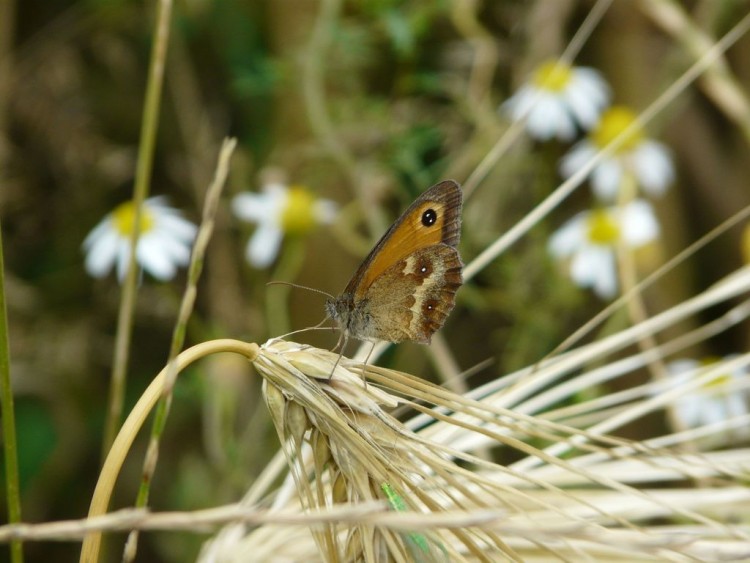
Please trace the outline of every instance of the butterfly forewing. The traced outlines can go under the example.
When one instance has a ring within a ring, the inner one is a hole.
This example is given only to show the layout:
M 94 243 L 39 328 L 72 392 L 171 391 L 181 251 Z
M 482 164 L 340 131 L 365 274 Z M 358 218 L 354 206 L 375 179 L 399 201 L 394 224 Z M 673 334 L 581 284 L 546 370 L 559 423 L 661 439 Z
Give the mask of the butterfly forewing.
M 362 297 L 369 286 L 391 266 L 419 249 L 436 244 L 442 243 L 455 248 L 460 241 L 460 218 L 462 203 L 461 189 L 456 182 L 449 180 L 435 185 L 426 191 L 412 204 L 390 228 L 371 251 L 347 286 L 344 293 L 353 295 L 355 300 Z

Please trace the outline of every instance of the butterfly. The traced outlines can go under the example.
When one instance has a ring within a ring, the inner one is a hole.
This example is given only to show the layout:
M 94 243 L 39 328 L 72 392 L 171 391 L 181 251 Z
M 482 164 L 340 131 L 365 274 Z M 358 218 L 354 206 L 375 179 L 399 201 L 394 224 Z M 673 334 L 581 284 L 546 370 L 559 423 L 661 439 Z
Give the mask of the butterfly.
M 441 328 L 455 304 L 455 295 L 462 282 L 462 262 L 457 249 L 460 237 L 462 192 L 456 181 L 448 180 L 434 185 L 418 197 L 385 233 L 356 271 L 340 296 L 326 300 L 326 314 L 340 326 L 345 341 L 350 336 L 359 340 L 398 342 L 409 340 L 421 343 L 429 343 L 433 334 Z

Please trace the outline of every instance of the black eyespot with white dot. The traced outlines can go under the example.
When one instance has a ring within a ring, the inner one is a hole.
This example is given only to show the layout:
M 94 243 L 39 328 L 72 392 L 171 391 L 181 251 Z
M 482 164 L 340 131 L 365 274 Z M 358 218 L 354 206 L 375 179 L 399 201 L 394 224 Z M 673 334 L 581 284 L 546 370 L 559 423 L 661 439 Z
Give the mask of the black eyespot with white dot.
M 421 219 L 422 224 L 426 227 L 433 226 L 436 222 L 438 217 L 437 213 L 434 209 L 430 208 L 423 212 Z
M 436 310 L 438 305 L 438 301 L 434 299 L 428 299 L 423 302 L 422 307 L 423 314 L 428 315 Z
M 430 260 L 427 257 L 423 256 L 416 262 L 415 269 L 418 275 L 423 279 L 428 277 L 432 274 L 433 270 L 433 266 Z

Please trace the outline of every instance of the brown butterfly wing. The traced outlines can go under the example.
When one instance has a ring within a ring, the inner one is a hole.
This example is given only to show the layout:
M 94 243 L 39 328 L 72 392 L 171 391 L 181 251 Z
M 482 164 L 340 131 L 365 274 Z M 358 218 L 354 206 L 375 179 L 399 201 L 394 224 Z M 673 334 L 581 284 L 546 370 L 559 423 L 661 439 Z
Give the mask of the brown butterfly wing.
M 462 199 L 461 187 L 454 181 L 448 180 L 439 183 L 426 190 L 401 216 L 382 237 L 364 261 L 351 280 L 344 291 L 344 295 L 350 295 L 355 303 L 364 297 L 371 285 L 388 269 L 419 249 L 439 244 L 454 248 L 458 245 L 460 237 Z M 430 223 L 430 212 L 435 213 L 434 222 Z
M 455 304 L 455 295 L 462 282 L 461 270 L 462 264 L 457 249 L 441 243 L 416 250 L 392 266 L 373 282 L 366 292 L 361 302 L 368 312 L 367 330 L 359 337 L 396 342 L 407 340 L 428 344 L 433 333 L 442 326 Z

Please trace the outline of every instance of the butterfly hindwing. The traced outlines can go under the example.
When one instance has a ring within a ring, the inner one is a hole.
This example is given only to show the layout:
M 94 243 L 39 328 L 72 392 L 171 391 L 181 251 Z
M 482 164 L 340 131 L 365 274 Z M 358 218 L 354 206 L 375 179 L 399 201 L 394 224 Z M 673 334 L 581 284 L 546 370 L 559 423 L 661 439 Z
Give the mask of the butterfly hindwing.
M 455 295 L 462 282 L 461 272 L 462 264 L 457 249 L 441 243 L 420 249 L 403 258 L 373 282 L 363 296 L 362 305 L 368 309 L 371 328 L 366 338 L 396 342 L 406 340 L 429 344 L 432 334 L 442 326 L 455 304 Z

